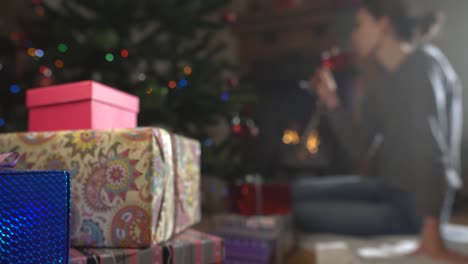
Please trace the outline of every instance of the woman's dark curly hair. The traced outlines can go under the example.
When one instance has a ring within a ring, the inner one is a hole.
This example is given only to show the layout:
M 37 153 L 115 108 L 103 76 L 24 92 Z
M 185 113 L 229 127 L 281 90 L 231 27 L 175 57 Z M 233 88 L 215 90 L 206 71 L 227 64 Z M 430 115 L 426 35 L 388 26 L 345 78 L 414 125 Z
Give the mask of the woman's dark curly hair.
M 443 17 L 441 13 L 437 12 L 431 12 L 425 15 L 418 17 L 413 17 L 408 14 L 407 7 L 402 0 L 362 0 L 360 5 L 376 18 L 380 18 L 385 16 L 389 18 L 393 25 L 396 32 L 400 39 L 411 43 L 429 40 L 433 38 L 436 35 L 437 31 L 442 23 Z

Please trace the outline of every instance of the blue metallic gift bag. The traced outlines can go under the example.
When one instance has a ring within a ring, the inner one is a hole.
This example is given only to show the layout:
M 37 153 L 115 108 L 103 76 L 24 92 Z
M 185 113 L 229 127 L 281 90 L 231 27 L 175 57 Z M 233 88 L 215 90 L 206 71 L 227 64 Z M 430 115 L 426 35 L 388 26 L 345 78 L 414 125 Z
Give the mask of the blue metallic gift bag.
M 0 170 L 0 263 L 35 263 L 69 263 L 69 235 L 71 179 L 69 173 L 62 171 L 28 171 Z

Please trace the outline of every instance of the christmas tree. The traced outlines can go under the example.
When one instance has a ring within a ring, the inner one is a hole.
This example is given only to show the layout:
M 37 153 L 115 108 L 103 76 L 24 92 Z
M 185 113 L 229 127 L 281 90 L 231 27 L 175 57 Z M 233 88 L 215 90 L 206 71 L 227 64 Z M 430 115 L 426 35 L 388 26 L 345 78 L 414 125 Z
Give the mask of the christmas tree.
M 29 88 L 53 84 L 85 80 L 95 80 L 140 97 L 139 126 L 163 126 L 174 132 L 198 139 L 202 142 L 202 170 L 207 173 L 225 177 L 241 176 L 241 145 L 243 137 L 257 133 L 254 122 L 241 114 L 254 102 L 253 94 L 238 82 L 235 65 L 222 55 L 227 44 L 217 39 L 218 33 L 236 21 L 235 13 L 229 11 L 230 0 L 168 0 L 160 1 L 146 0 L 128 1 L 82 0 L 48 1 L 33 0 L 27 9 L 32 13 L 21 18 L 17 30 L 3 33 L 0 46 L 8 55 L 0 58 L 4 70 L 0 72 L 2 86 L 10 88 L 1 90 L 0 128 L 6 131 L 25 129 L 24 91 Z M 227 125 L 229 129 L 218 139 L 214 139 L 209 128 Z

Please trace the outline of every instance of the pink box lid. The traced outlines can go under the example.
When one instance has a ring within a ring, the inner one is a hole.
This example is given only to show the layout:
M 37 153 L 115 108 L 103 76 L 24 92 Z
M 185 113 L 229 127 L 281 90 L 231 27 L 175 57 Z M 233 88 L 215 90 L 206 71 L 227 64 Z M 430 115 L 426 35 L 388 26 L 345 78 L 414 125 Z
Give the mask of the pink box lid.
M 82 81 L 71 83 L 51 86 L 32 89 L 28 90 L 26 96 L 26 104 L 28 108 L 40 107 L 50 105 L 67 103 L 86 100 L 95 100 L 134 112 L 139 112 L 139 97 L 118 90 L 94 81 Z

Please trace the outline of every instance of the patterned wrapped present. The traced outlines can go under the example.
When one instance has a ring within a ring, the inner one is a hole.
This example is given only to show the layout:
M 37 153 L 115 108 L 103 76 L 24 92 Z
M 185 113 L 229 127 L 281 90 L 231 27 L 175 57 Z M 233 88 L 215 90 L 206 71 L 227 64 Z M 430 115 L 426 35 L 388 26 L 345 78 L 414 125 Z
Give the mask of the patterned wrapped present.
M 169 264 L 193 263 L 198 264 L 210 264 L 221 263 L 223 259 L 223 246 L 221 238 L 189 229 L 178 235 L 169 241 L 159 246 L 155 245 L 146 249 L 107 249 L 73 248 L 70 251 L 70 264 L 108 264 L 145 264 L 149 263 L 156 264 L 162 263 Z
M 72 246 L 89 247 L 147 247 L 154 243 L 166 241 L 176 232 L 181 231 L 200 219 L 199 184 L 199 165 L 200 147 L 198 142 L 180 136 L 172 135 L 163 129 L 153 128 L 139 128 L 135 129 L 93 130 L 28 133 L 8 134 L 0 134 L 0 152 L 16 151 L 21 154 L 17 167 L 31 169 L 66 169 L 72 174 L 72 197 L 71 240 Z

